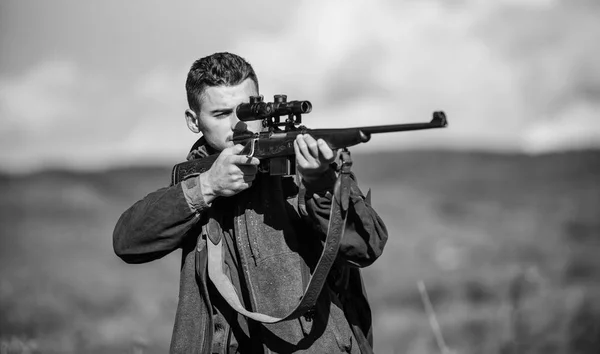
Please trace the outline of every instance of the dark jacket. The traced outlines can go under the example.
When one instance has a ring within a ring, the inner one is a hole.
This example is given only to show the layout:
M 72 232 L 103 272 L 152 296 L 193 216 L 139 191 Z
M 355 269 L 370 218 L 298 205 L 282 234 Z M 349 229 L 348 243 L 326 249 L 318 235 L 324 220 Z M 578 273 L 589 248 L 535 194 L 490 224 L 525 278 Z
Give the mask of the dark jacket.
M 334 352 L 331 348 L 313 349 L 314 346 L 330 345 L 334 338 L 340 352 L 356 352 L 357 344 L 350 350 L 347 341 L 372 341 L 371 316 L 358 267 L 370 265 L 381 253 L 387 239 L 387 235 L 384 224 L 368 204 L 354 181 L 351 190 L 351 203 L 349 220 L 336 263 L 317 303 L 316 319 L 303 318 L 274 325 L 263 325 L 241 319 L 225 305 L 208 280 L 207 265 L 206 236 L 201 233 L 209 208 L 222 217 L 223 236 L 231 245 L 230 276 L 238 289 L 247 308 L 279 317 L 296 304 L 306 282 L 307 274 L 320 255 L 328 223 L 332 187 L 335 179 L 335 174 L 332 170 L 319 181 L 306 186 L 292 178 L 259 176 L 251 188 L 233 197 L 218 199 L 210 208 L 201 202 L 191 206 L 184 191 L 189 195 L 190 188 L 200 188 L 189 180 L 151 193 L 128 209 L 118 221 L 113 236 L 115 253 L 129 264 L 153 261 L 181 247 L 182 255 L 179 301 L 170 352 L 183 353 L 210 353 L 211 349 L 229 345 L 232 327 L 241 353 L 246 346 L 254 346 L 249 352 Z M 207 154 L 202 146 L 190 156 L 201 157 Z M 354 335 L 346 333 L 350 327 L 355 331 Z

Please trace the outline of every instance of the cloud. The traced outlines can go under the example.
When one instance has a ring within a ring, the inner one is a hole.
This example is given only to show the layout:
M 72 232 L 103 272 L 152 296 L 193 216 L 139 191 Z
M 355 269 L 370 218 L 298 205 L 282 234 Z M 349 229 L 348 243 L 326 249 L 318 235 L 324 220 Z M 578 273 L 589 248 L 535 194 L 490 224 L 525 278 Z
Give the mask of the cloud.
M 538 145 L 539 151 L 589 146 L 579 144 L 575 133 L 600 129 L 584 124 L 581 118 L 572 119 L 559 112 L 576 112 L 570 104 L 585 105 L 580 99 L 593 87 L 600 87 L 599 66 L 588 59 L 598 57 L 595 47 L 600 30 L 580 6 L 546 0 L 488 2 L 482 1 L 443 2 L 439 1 L 407 2 L 377 1 L 305 1 L 287 29 L 257 42 L 251 41 L 252 33 L 240 39 L 236 50 L 253 60 L 264 87 L 285 91 L 291 97 L 313 100 L 313 113 L 305 119 L 308 125 L 319 127 L 396 123 L 427 120 L 433 110 L 446 110 L 451 127 L 435 138 L 430 144 L 465 148 L 519 150 Z M 562 138 L 540 144 L 529 126 L 531 122 L 544 119 L 557 120 L 562 123 L 546 125 Z M 390 147 L 395 139 L 409 145 L 421 147 L 425 144 L 417 132 L 409 136 L 380 138 L 381 148 Z M 378 148 L 373 141 L 368 148 Z
M 135 95 L 145 101 L 152 104 L 168 105 L 170 106 L 181 103 L 182 98 L 185 97 L 185 89 L 184 85 L 187 74 L 187 67 L 172 69 L 164 66 L 154 68 L 147 72 L 143 73 L 139 79 L 134 84 L 133 90 Z
M 79 73 L 75 64 L 67 61 L 51 61 L 41 63 L 27 72 L 21 77 L 4 79 L 0 80 L 0 115 L 4 121 L 0 132 L 11 131 L 32 131 L 39 132 L 44 130 L 59 120 L 66 119 L 74 115 L 76 106 L 72 92 L 78 82 Z
M 544 121 L 537 121 L 529 125 L 524 135 L 523 144 L 524 151 L 533 154 L 552 151 L 559 151 L 564 149 L 583 148 L 591 148 L 598 147 L 600 140 L 600 131 L 597 127 L 599 119 L 598 112 L 600 109 L 600 104 L 596 105 L 581 102 L 578 104 L 572 104 L 559 115 Z
M 85 169 L 116 165 L 175 162 L 184 158 L 188 148 L 197 137 L 185 128 L 183 116 L 185 100 L 183 85 L 186 69 L 173 70 L 158 68 L 142 74 L 138 80 L 122 86 L 118 77 L 102 77 L 93 72 L 84 72 L 70 61 L 52 62 L 41 63 L 18 77 L 0 79 L 0 115 L 3 121 L 0 133 L 0 160 L 3 168 L 16 172 L 24 172 L 49 167 L 63 167 Z M 187 140 L 187 145 L 180 144 Z
M 88 168 L 136 163 L 172 163 L 182 159 L 196 137 L 186 129 L 182 114 L 186 107 L 184 81 L 190 62 L 218 48 L 240 54 L 252 63 L 260 77 L 262 93 L 270 100 L 273 94 L 284 93 L 291 99 L 307 99 L 313 102 L 313 112 L 304 118 L 305 125 L 315 128 L 357 126 L 429 121 L 434 110 L 445 110 L 450 120 L 450 129 L 404 134 L 381 134 L 356 150 L 426 147 L 542 152 L 600 145 L 600 125 L 595 123 L 600 94 L 600 48 L 595 44 L 600 42 L 600 8 L 593 1 L 507 0 L 493 2 L 480 0 L 446 1 L 426 1 L 306 0 L 286 9 L 286 21 L 262 26 L 251 16 L 238 15 L 235 30 L 220 32 L 215 20 L 209 23 L 214 32 L 206 43 L 187 27 L 179 29 L 187 35 L 182 53 L 165 55 L 165 48 L 148 39 L 128 45 L 134 38 L 122 39 L 114 49 L 99 30 L 93 33 L 99 44 L 120 54 L 102 68 L 103 57 L 94 52 L 79 57 L 64 55 L 65 60 L 54 59 L 62 49 L 58 40 L 51 55 L 35 55 L 39 62 L 18 73 L 0 70 L 0 162 L 5 169 L 22 171 L 49 166 Z M 141 15 L 140 26 L 151 26 L 157 14 L 150 8 Z M 257 15 L 272 5 L 268 0 L 252 10 Z M 176 21 L 178 16 L 167 16 L 164 21 Z M 162 23 L 165 28 L 177 32 L 172 26 Z
M 436 139 L 448 139 L 453 136 L 481 133 L 485 135 L 490 121 L 495 120 L 494 135 L 510 135 L 522 119 L 515 107 L 520 104 L 518 95 L 513 93 L 515 74 L 504 62 L 495 59 L 487 46 L 471 34 L 471 28 L 476 19 L 472 11 L 445 8 L 434 2 L 380 2 L 376 4 L 367 1 L 329 2 L 307 1 L 289 29 L 268 41 L 250 44 L 248 40 L 241 40 L 239 51 L 245 53 L 259 63 L 261 79 L 268 82 L 268 86 L 282 88 L 312 100 L 315 108 L 308 119 L 314 127 L 404 123 L 416 121 L 427 121 L 434 110 L 446 110 L 450 119 L 452 128 Z M 420 139 L 401 137 L 402 141 L 416 141 Z M 275 54 L 267 48 L 278 48 Z M 504 103 L 498 105 L 499 96 Z M 283 71 L 272 68 L 283 67 Z

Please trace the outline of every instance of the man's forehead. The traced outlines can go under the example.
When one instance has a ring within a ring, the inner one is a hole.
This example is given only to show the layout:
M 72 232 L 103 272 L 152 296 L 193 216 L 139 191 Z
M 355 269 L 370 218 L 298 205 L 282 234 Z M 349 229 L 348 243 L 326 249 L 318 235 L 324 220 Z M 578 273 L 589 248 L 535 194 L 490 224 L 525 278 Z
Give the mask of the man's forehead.
M 249 96 L 258 94 L 256 87 L 256 85 L 252 79 L 247 79 L 238 85 L 230 86 L 223 85 L 219 86 L 209 86 L 202 92 L 199 98 L 202 105 L 207 105 L 211 106 L 218 105 L 226 105 L 234 103 L 235 104 L 248 101 Z

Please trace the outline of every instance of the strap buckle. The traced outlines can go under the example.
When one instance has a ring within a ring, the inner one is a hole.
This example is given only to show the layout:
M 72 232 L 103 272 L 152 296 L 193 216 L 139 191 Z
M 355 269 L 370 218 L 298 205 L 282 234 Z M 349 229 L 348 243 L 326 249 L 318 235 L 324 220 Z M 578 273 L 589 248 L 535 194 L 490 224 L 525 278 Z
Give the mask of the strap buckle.
M 345 174 L 350 173 L 351 167 L 353 163 L 350 152 L 347 148 L 343 148 L 340 154 L 340 162 L 341 164 L 339 168 L 339 172 Z
M 313 306 L 305 312 L 303 316 L 307 322 L 312 322 L 313 318 L 314 319 L 316 312 L 316 308 Z
M 350 184 L 349 179 L 353 177 L 351 177 L 351 167 L 353 163 L 350 152 L 347 148 L 343 148 L 341 152 L 340 157 L 340 165 L 338 168 L 339 175 L 334 188 L 334 195 L 338 202 L 341 206 L 342 212 L 342 217 L 345 217 L 345 214 L 349 207 L 350 191 Z

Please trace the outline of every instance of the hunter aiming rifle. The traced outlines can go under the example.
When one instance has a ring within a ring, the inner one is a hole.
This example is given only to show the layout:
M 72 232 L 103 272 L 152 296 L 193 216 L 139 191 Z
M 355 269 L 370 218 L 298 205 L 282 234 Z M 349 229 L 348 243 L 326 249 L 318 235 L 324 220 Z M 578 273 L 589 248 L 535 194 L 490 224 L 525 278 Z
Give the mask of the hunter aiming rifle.
M 219 222 L 211 213 L 216 212 L 211 208 L 206 222 L 203 226 L 204 239 L 199 236 L 198 243 L 205 242 L 207 250 L 207 265 L 205 270 L 218 292 L 233 309 L 244 316 L 263 323 L 276 323 L 304 316 L 309 322 L 314 314 L 316 302 L 335 262 L 345 230 L 350 209 L 351 161 L 347 147 L 369 141 L 371 134 L 378 133 L 406 131 L 447 127 L 447 121 L 444 112 L 434 112 L 432 122 L 335 129 L 309 129 L 301 125 L 301 115 L 312 111 L 312 104 L 308 101 L 296 101 L 286 102 L 286 95 L 276 95 L 273 102 L 263 102 L 262 96 L 252 96 L 249 103 L 243 103 L 237 106 L 236 115 L 241 120 L 234 129 L 233 143 L 245 145 L 241 155 L 260 159 L 259 171 L 274 176 L 295 175 L 295 159 L 294 142 L 298 134 L 309 134 L 316 139 L 322 138 L 332 150 L 342 149 L 338 174 L 333 191 L 328 227 L 320 257 L 313 269 L 303 294 L 297 304 L 290 306 L 283 316 L 274 316 L 249 310 L 244 307 L 234 286 L 223 268 L 223 246 Z M 184 162 L 174 166 L 172 173 L 172 186 L 187 178 L 209 170 L 219 154 L 214 154 L 209 156 Z M 372 353 L 371 345 L 359 325 L 355 305 L 344 305 L 344 311 L 347 317 L 352 319 L 349 323 L 358 343 L 361 353 Z M 257 133 L 248 131 L 243 121 L 260 120 L 267 131 Z M 349 285 L 334 279 L 336 292 L 344 296 L 360 290 L 350 290 L 341 287 Z M 370 205 L 370 190 L 365 199 Z M 196 264 L 202 264 L 197 252 Z
M 261 161 L 258 171 L 272 175 L 295 175 L 295 155 L 293 143 L 298 134 L 308 134 L 317 139 L 323 139 L 332 150 L 341 149 L 370 141 L 371 134 L 418 130 L 447 127 L 448 123 L 444 112 L 440 111 L 433 112 L 433 119 L 428 123 L 416 123 L 333 129 L 309 129 L 302 125 L 301 115 L 310 113 L 313 105 L 308 101 L 287 101 L 287 95 L 274 95 L 274 102 L 264 102 L 262 96 L 250 96 L 250 102 L 237 105 L 236 114 L 241 121 L 262 120 L 263 127 L 269 130 L 255 134 L 245 129 L 245 124 L 240 122 L 234 131 L 233 140 L 234 144 L 243 144 L 245 149 L 239 154 L 257 158 Z M 215 154 L 204 158 L 185 162 L 175 165 L 172 171 L 172 185 L 179 183 L 188 176 L 207 171 L 219 155 Z M 284 122 L 280 119 L 287 115 Z

